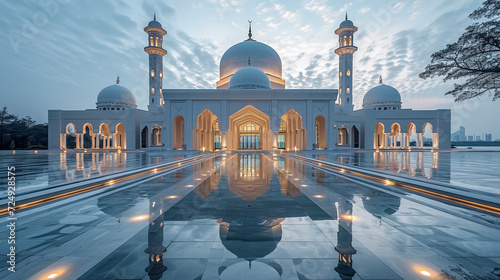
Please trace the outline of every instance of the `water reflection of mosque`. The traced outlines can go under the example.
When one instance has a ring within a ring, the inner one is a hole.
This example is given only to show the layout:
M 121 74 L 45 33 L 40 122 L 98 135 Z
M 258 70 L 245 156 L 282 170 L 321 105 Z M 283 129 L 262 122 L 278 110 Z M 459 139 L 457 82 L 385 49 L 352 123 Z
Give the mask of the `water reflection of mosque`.
M 50 166 L 51 171 L 49 175 L 49 183 L 64 181 L 71 181 L 91 178 L 111 172 L 123 170 L 129 168 L 140 168 L 155 164 L 159 164 L 166 161 L 165 155 L 160 153 L 126 152 L 99 152 L 55 153 L 48 153 L 48 159 L 50 163 L 59 163 L 59 166 Z M 174 155 L 173 160 L 184 158 L 184 155 Z M 172 160 L 171 155 L 168 160 Z
M 280 279 L 283 271 L 279 261 L 265 257 L 275 251 L 282 238 L 282 224 L 285 219 L 305 216 L 304 209 L 315 209 L 306 213 L 313 220 L 338 220 L 337 244 L 334 249 L 340 254 L 335 270 L 342 279 L 351 279 L 355 274 L 352 257 L 357 251 L 352 245 L 353 201 L 354 195 L 363 197 L 363 205 L 367 211 L 378 217 L 390 215 L 399 210 L 400 198 L 368 188 L 362 189 L 361 193 L 355 193 L 341 184 L 330 185 L 338 195 L 336 213 L 332 216 L 328 215 L 300 192 L 281 172 L 279 177 L 273 175 L 273 169 L 285 169 L 298 175 L 300 181 L 309 172 L 315 173 L 318 184 L 323 184 L 326 176 L 323 171 L 314 169 L 293 161 L 281 159 L 273 160 L 269 157 L 252 154 L 241 154 L 234 160 L 228 157 L 227 161 L 220 158 L 204 163 L 205 170 L 212 170 L 211 175 L 192 192 L 167 211 L 163 212 L 165 197 L 157 195 L 153 190 L 149 195 L 150 211 L 148 233 L 148 246 L 144 251 L 148 256 L 149 265 L 146 269 L 150 279 L 160 279 L 167 269 L 162 256 L 167 249 L 163 243 L 164 221 L 188 221 L 192 219 L 214 219 L 219 225 L 219 236 L 223 246 L 238 258 L 224 259 L 216 271 L 221 279 L 251 279 L 258 279 L 262 275 L 266 275 L 266 279 Z M 118 205 L 104 202 L 111 199 L 112 194 L 98 203 L 102 211 L 110 215 L 117 216 L 130 207 L 129 203 Z M 180 181 L 185 174 L 174 175 Z M 301 279 L 309 279 L 298 270 Z
M 428 151 L 382 151 L 380 152 L 339 152 L 333 156 L 335 162 L 351 165 L 387 171 L 395 173 L 436 180 L 444 182 L 450 182 L 450 153 L 446 152 Z M 322 160 L 332 160 L 325 154 L 318 154 L 313 157 Z

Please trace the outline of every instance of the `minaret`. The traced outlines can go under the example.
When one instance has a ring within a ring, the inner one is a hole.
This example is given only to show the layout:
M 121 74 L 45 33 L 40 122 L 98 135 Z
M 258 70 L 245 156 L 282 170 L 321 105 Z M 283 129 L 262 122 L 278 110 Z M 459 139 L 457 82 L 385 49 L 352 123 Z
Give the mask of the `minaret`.
M 354 34 L 358 29 L 347 17 L 347 12 L 345 20 L 342 22 L 337 30 L 335 30 L 335 34 L 339 36 L 339 47 L 334 51 L 339 57 L 339 86 L 338 103 L 339 103 L 341 112 L 349 112 L 353 111 L 353 100 L 352 96 L 353 90 L 352 86 L 353 68 L 353 53 L 357 51 L 357 47 L 353 45 Z
M 149 54 L 149 74 L 148 72 L 149 80 L 149 100 L 148 111 L 160 112 L 163 107 L 162 81 L 163 75 L 163 56 L 168 52 L 162 48 L 163 38 L 167 33 L 162 27 L 162 26 L 156 19 L 156 15 L 154 15 L 154 20 L 149 22 L 148 26 L 143 29 L 148 35 L 149 45 L 143 49 Z

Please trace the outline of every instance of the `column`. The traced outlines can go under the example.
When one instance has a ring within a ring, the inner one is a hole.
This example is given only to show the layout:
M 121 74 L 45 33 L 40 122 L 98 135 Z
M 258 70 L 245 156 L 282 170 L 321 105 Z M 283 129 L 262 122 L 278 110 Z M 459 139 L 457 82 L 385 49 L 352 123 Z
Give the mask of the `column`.
M 76 141 L 76 145 L 75 149 L 79 149 L 80 147 L 80 134 L 76 133 L 75 132 Z

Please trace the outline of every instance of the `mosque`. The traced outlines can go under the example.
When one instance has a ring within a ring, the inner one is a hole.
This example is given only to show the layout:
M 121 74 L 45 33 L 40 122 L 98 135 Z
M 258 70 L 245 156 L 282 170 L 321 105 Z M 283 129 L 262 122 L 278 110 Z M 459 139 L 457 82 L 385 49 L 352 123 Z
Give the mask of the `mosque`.
M 212 151 L 221 149 L 234 150 L 265 150 L 282 149 L 287 151 L 329 149 L 450 149 L 451 110 L 446 109 L 430 110 L 414 110 L 402 107 L 401 95 L 395 88 L 381 83 L 366 92 L 363 99 L 362 109 L 354 110 L 353 105 L 354 87 L 353 55 L 358 49 L 354 44 L 354 34 L 358 29 L 347 17 L 334 32 L 338 37 L 339 47 L 334 51 L 339 57 L 339 89 L 287 89 L 282 73 L 282 64 L 279 54 L 271 47 L 252 38 L 251 24 L 247 39 L 232 46 L 223 55 L 220 62 L 220 79 L 216 84 L 216 89 L 163 89 L 163 56 L 168 53 L 162 46 L 166 31 L 155 17 L 144 29 L 148 36 L 148 45 L 143 49 L 149 55 L 149 102 L 147 111 L 138 109 L 135 95 L 117 80 L 115 84 L 105 88 L 97 95 L 96 109 L 78 110 L 49 110 L 49 150 L 68 149 L 68 133 L 76 136 L 76 149 L 177 150 L 191 150 Z

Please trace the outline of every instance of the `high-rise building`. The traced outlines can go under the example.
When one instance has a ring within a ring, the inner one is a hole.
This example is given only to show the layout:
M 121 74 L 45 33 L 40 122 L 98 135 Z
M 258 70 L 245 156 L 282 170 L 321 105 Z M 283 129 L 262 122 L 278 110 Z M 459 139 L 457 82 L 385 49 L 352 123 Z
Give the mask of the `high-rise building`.
M 474 141 L 474 137 L 471 135 L 470 134 L 467 138 L 467 141 L 471 141 L 470 142 Z
M 477 135 L 476 137 L 475 135 L 475 141 L 481 141 L 481 136 Z
M 485 139 L 484 137 L 485 141 L 490 142 L 492 141 L 492 135 L 490 132 L 489 134 L 485 134 Z

